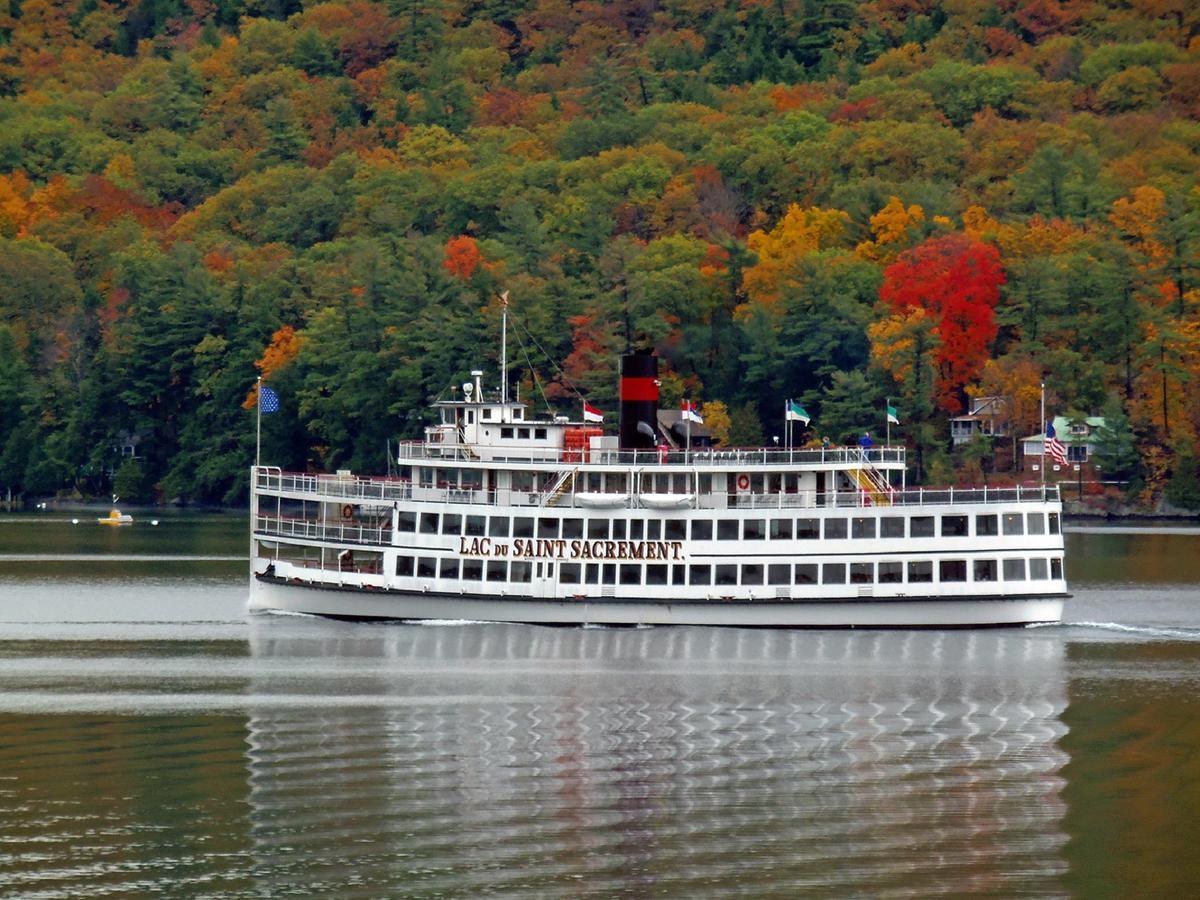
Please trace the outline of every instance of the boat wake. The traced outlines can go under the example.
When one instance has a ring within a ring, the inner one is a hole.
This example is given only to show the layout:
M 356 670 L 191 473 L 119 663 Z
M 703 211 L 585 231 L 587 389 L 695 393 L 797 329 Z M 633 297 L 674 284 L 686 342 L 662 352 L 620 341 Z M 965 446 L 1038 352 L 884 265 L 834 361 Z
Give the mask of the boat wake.
M 1190 640 L 1200 640 L 1200 628 L 1177 627 L 1171 626 L 1135 625 L 1113 622 L 1078 621 L 1063 623 L 1071 627 L 1092 629 L 1148 637 L 1161 637 Z

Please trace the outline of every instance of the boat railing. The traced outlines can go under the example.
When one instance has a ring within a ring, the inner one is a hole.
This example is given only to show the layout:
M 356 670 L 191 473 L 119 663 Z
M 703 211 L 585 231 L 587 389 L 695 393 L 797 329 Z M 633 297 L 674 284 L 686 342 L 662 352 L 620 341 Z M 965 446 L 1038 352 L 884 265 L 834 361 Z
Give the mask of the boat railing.
M 259 495 L 272 494 L 332 502 L 353 501 L 364 504 L 401 501 L 435 505 L 464 505 L 510 507 L 538 507 L 584 509 L 663 507 L 663 494 L 653 494 L 654 503 L 642 503 L 641 492 L 607 494 L 555 489 L 546 490 L 488 489 L 466 486 L 422 485 L 399 479 L 367 478 L 284 473 L 259 469 L 255 483 Z M 861 490 L 828 492 L 805 491 L 757 493 L 746 492 L 695 493 L 679 508 L 726 509 L 910 507 L 1043 502 L 1059 501 L 1058 485 L 919 488 L 872 494 Z
M 307 539 L 378 546 L 391 544 L 391 522 L 385 527 L 369 525 L 355 522 L 329 521 L 283 516 L 273 516 L 260 513 L 255 519 L 255 532 L 264 535 Z
M 691 466 L 710 469 L 735 469 L 762 466 L 904 466 L 906 451 L 904 447 L 878 447 L 874 448 L 844 447 L 801 449 L 731 448 L 694 450 L 656 449 L 641 450 L 601 449 L 584 450 L 537 447 L 508 447 L 438 442 L 409 441 L 399 443 L 398 459 L 402 462 L 425 461 L 436 463 L 451 460 L 479 462 L 483 453 L 485 463 L 543 464 L 549 462 L 566 462 L 608 466 Z

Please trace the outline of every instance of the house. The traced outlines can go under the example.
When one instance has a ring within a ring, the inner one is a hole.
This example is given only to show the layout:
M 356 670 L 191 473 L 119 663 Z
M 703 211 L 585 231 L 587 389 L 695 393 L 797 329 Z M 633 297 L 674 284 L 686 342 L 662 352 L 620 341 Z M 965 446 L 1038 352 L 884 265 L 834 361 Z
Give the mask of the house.
M 1094 470 L 1093 457 L 1097 450 L 1096 433 L 1105 423 L 1104 417 L 1094 416 L 1076 419 L 1056 415 L 1052 420 L 1056 437 L 1065 445 L 1067 453 L 1067 463 L 1065 467 L 1046 457 L 1047 473 L 1065 470 L 1073 472 L 1076 463 L 1090 471 Z M 1040 464 L 1044 434 L 1027 436 L 1021 440 L 1024 465 L 1027 469 Z
M 1010 435 L 1010 427 L 1007 398 L 998 396 L 969 397 L 969 408 L 967 414 L 950 419 L 950 432 L 953 445 L 957 446 L 970 442 L 977 434 L 989 437 L 1006 436 Z

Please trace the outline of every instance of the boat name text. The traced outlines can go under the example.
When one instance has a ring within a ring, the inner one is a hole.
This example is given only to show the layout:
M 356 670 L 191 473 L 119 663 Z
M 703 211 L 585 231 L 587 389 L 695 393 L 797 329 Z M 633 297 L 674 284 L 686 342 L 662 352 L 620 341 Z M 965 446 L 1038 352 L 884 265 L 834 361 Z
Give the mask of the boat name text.
M 631 540 L 535 539 L 516 538 L 509 543 L 486 538 L 460 537 L 459 553 L 464 556 L 492 558 L 499 557 L 579 560 L 683 560 L 683 542 L 658 540 L 635 541 Z

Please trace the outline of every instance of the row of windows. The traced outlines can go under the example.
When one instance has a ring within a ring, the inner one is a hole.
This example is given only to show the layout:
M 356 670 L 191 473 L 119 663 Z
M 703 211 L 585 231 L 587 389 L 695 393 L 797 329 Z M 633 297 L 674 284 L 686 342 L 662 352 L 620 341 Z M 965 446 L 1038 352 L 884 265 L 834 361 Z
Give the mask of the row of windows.
M 934 583 L 936 573 L 938 583 L 967 582 L 997 582 L 1001 576 L 1005 582 L 1036 581 L 1062 578 L 1062 559 L 1057 557 L 1024 559 L 930 560 L 837 563 L 725 564 L 674 564 L 559 563 L 558 581 L 563 584 L 682 585 L 756 586 L 760 585 L 865 584 Z M 555 563 L 541 562 L 398 556 L 396 575 L 473 581 L 530 583 L 536 564 L 538 576 L 553 577 Z
M 715 540 L 818 539 L 863 539 L 888 538 L 971 537 L 971 517 L 965 514 L 902 516 L 867 516 L 819 518 L 768 518 L 692 520 L 680 519 L 593 519 L 521 516 L 514 517 L 404 511 L 399 513 L 398 531 L 410 533 L 501 537 L 533 537 L 549 539 L 680 540 Z M 1060 528 L 1059 513 L 996 513 L 974 515 L 974 536 L 1059 534 Z

